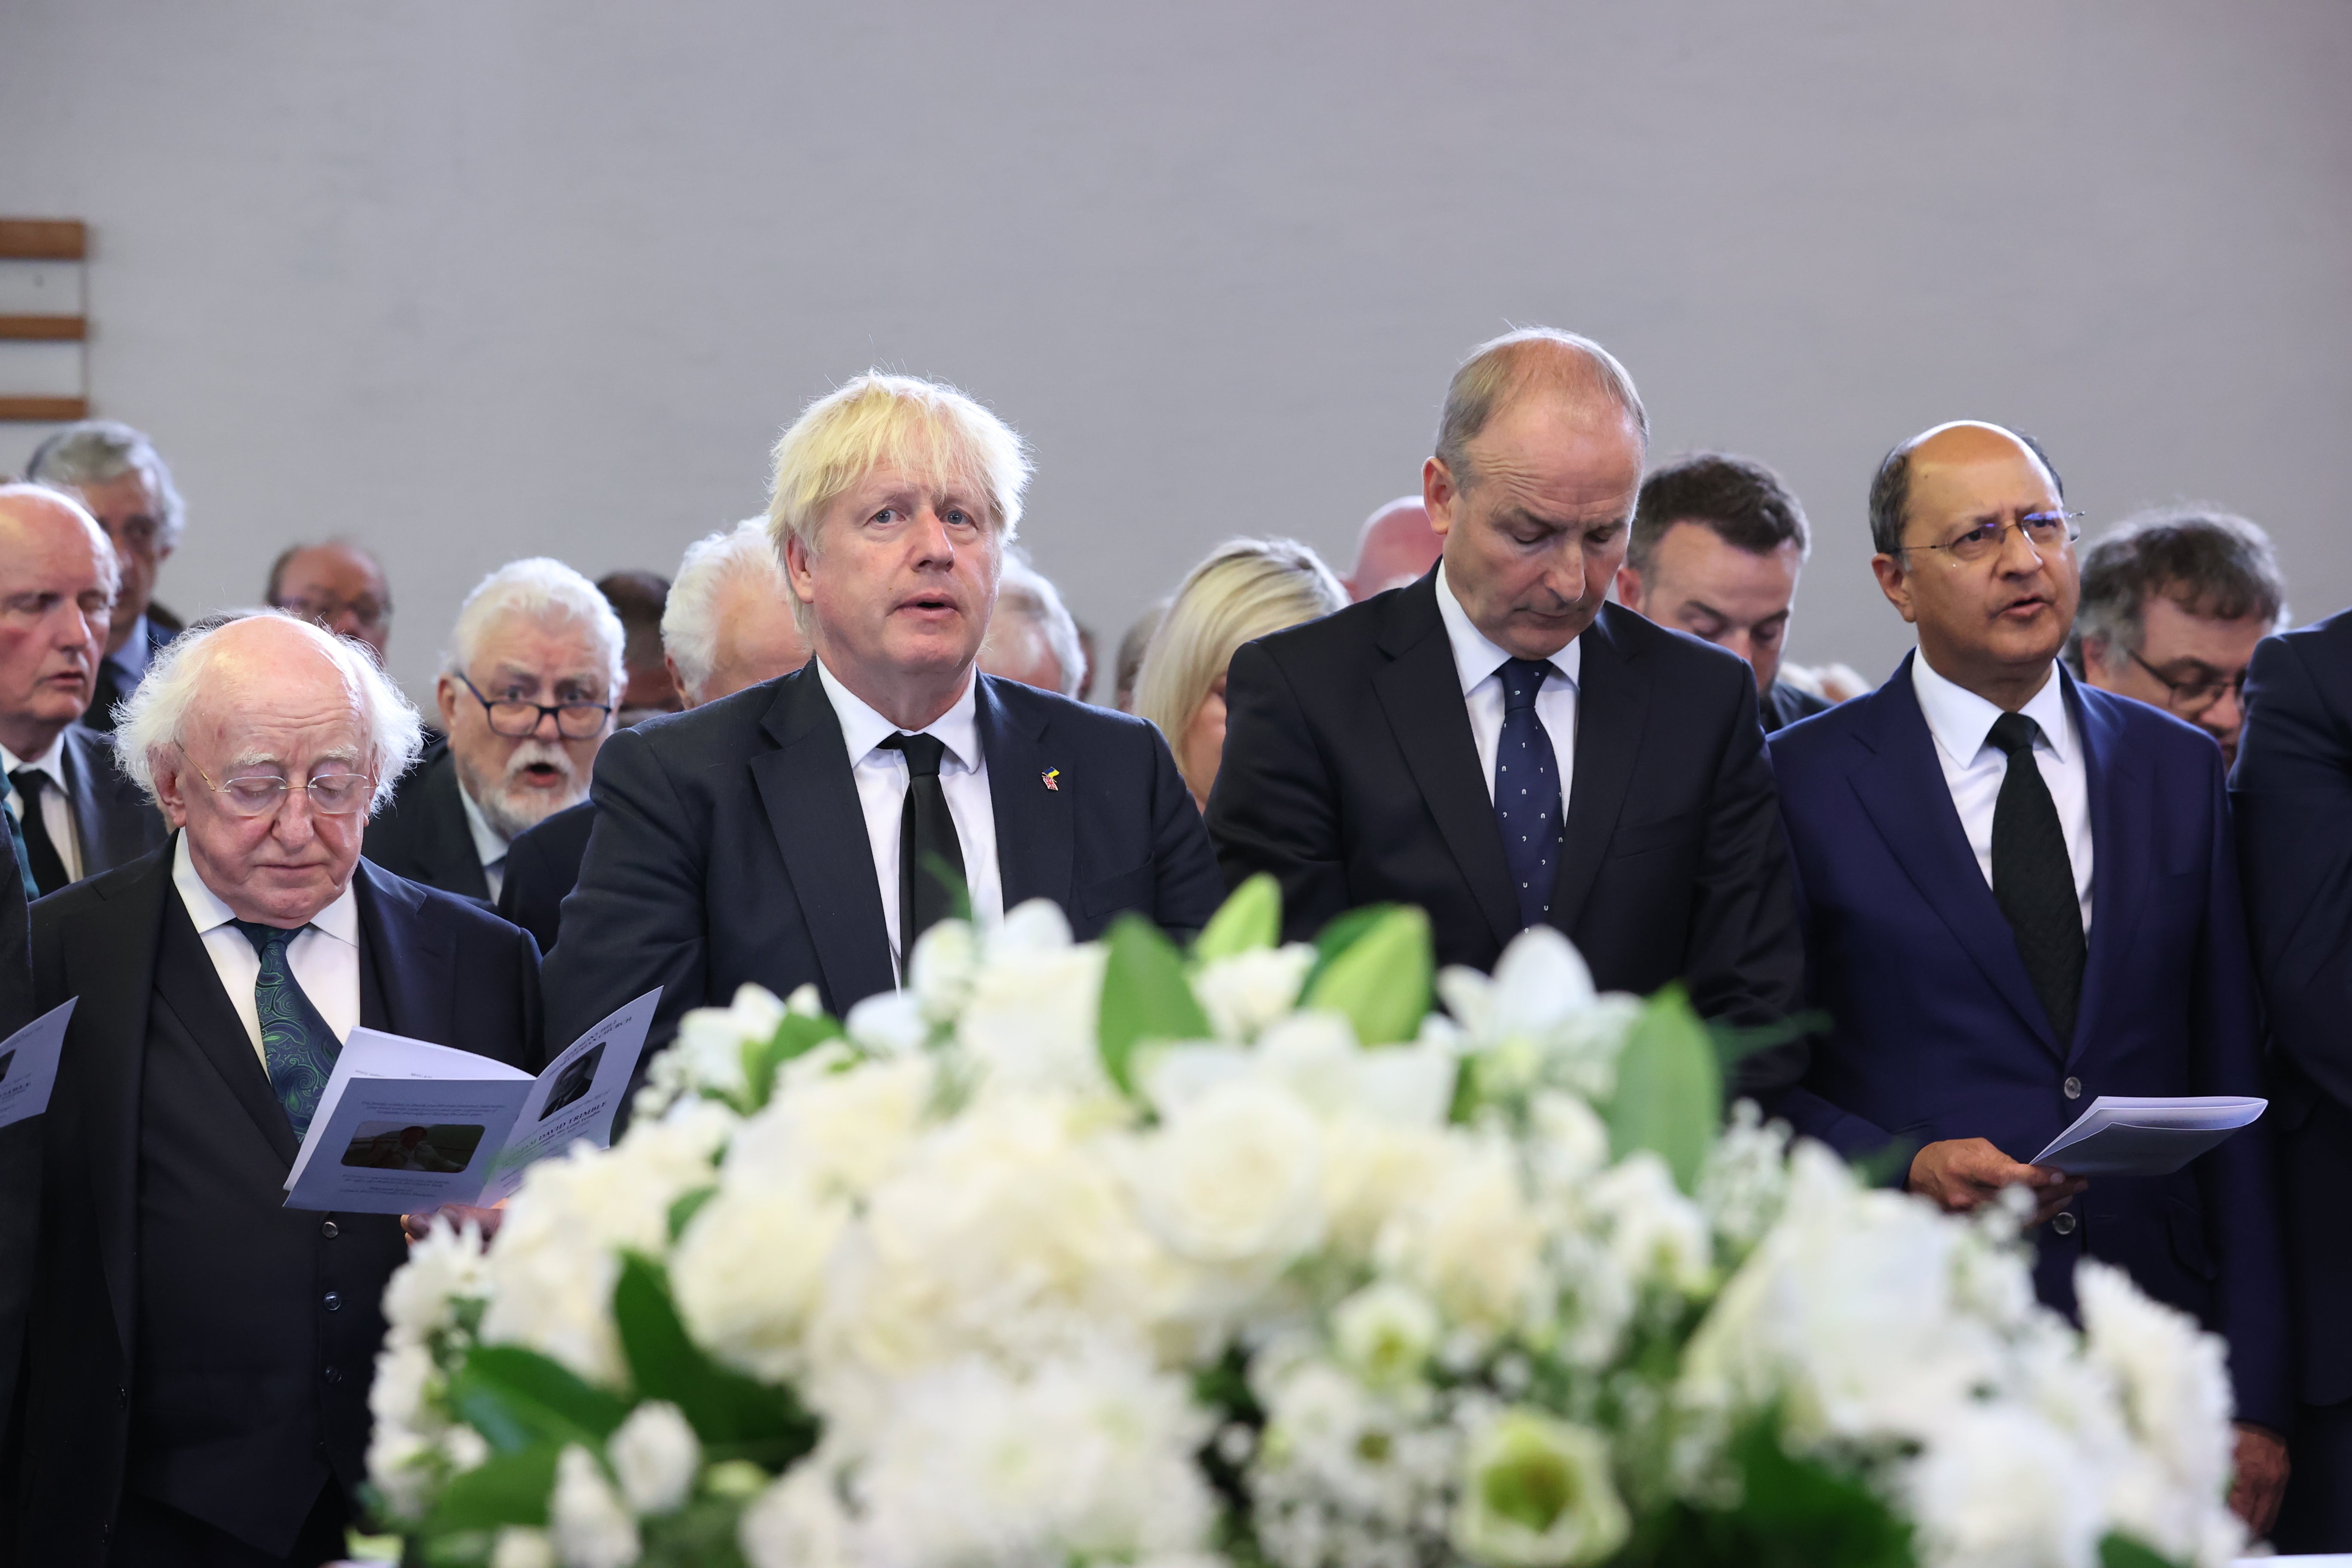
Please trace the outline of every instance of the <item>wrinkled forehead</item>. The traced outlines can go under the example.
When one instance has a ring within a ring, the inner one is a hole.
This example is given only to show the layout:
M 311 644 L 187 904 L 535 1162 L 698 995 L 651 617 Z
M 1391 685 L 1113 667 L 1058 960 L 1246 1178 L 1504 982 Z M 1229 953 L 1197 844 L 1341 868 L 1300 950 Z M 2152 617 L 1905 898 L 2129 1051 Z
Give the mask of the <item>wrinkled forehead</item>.
M 979 510 L 993 529 L 1002 529 L 1003 520 L 996 505 L 984 457 L 962 433 L 944 419 L 910 413 L 881 431 L 866 451 L 843 454 L 845 460 L 826 478 L 831 490 L 825 510 L 898 492 L 939 503 L 952 501 Z
M 592 676 L 601 680 L 610 676 L 609 665 L 595 629 L 583 618 L 560 607 L 517 607 L 495 615 L 484 623 L 475 641 L 469 671 L 478 680 L 487 675 L 511 675 L 551 679 Z
M 347 682 L 341 671 L 323 657 L 293 655 L 266 662 L 225 659 L 208 671 L 182 723 L 181 746 L 207 769 L 269 763 L 301 769 L 320 761 L 363 762 L 368 750 L 368 731 L 361 694 Z

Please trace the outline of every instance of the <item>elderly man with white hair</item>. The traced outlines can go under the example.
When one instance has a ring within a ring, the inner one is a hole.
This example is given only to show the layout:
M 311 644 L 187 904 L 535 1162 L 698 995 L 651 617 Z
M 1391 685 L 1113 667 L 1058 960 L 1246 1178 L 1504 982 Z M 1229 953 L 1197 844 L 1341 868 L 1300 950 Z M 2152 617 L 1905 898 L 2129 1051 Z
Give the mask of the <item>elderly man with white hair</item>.
M 763 517 L 706 536 L 688 546 L 668 595 L 661 624 L 665 665 L 686 709 L 697 707 L 803 667 L 811 654 L 791 612 L 789 587 Z M 555 814 L 511 841 L 498 907 L 499 914 L 533 933 L 544 952 L 553 950 L 561 927 L 561 903 L 576 883 L 595 813 L 593 800 Z
M 608 601 L 587 578 L 560 562 L 541 557 L 513 562 L 487 575 L 462 604 L 436 695 L 447 740 L 430 748 L 368 836 L 367 857 L 402 876 L 494 905 L 500 894 L 510 843 L 520 834 L 585 798 L 593 759 L 614 729 L 614 713 L 626 682 L 624 627 Z
M 978 664 L 984 673 L 1069 697 L 1083 699 L 1089 669 L 1078 627 L 1054 584 L 1016 554 L 1007 554 L 1000 579 L 998 602 Z
M 770 521 L 798 619 L 816 657 L 792 676 L 614 736 L 597 761 L 595 823 L 550 972 L 551 1034 L 590 1023 L 657 984 L 664 987 L 654 1038 L 667 1038 L 686 1008 L 727 1001 L 748 981 L 783 995 L 808 983 L 835 1012 L 897 984 L 906 955 L 925 929 L 967 900 L 983 925 L 1027 899 L 1050 899 L 1083 938 L 1130 910 L 1175 929 L 1203 925 L 1223 892 L 1200 819 L 1165 744 L 1150 725 L 976 670 L 1030 468 L 1020 439 L 997 416 L 952 387 L 871 373 L 814 402 L 777 444 Z
M 343 1041 L 361 1025 L 532 1068 L 538 1054 L 538 953 L 529 936 L 466 901 L 361 863 L 366 821 L 420 745 L 418 716 L 364 651 L 291 616 L 264 611 L 186 634 L 159 656 L 125 709 L 118 735 L 125 764 L 174 830 L 165 847 L 40 903 L 31 937 L 37 1007 L 78 998 L 45 1128 L 40 1224 L 24 1358 L 25 1480 L 17 1551 L 26 1563 L 315 1563 L 337 1556 L 360 1502 L 383 1288 L 406 1252 L 398 1217 L 289 1209 L 283 1185 Z

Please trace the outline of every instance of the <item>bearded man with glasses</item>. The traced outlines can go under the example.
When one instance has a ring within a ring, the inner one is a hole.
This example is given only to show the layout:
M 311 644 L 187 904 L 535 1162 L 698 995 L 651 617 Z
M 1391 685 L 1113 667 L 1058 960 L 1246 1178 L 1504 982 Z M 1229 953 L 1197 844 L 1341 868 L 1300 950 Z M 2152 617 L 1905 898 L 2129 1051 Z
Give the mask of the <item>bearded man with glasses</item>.
M 2082 1178 L 2027 1163 L 2100 1096 L 2263 1095 L 2260 1032 L 2221 755 L 2210 737 L 2162 710 L 2080 684 L 2059 663 L 2078 605 L 2077 529 L 2054 468 L 2032 440 L 1997 426 L 1967 421 L 1935 427 L 1889 452 L 1871 486 L 1872 565 L 1889 604 L 1917 630 L 1918 646 L 1881 689 L 1776 733 L 1769 742 L 1806 928 L 1809 1003 L 1827 1019 L 1803 1079 L 1767 1109 L 1851 1158 L 1878 1160 L 1894 1181 L 1952 1211 L 1974 1209 L 2013 1185 L 2028 1194 L 2041 1300 L 2072 1314 L 2078 1263 L 2101 1258 L 2226 1340 L 2240 1424 L 2231 1504 L 2258 1535 L 2270 1525 L 2285 1484 L 2289 1398 L 2286 1302 L 2269 1130 L 2259 1122 L 2170 1176 Z
M 420 747 L 419 717 L 363 650 L 295 616 L 267 611 L 191 631 L 160 653 L 121 712 L 122 765 L 162 811 L 173 837 L 147 857 L 41 900 L 32 919 L 36 1008 L 78 998 L 45 1124 L 37 1183 L 7 1189 L 8 1205 L 39 1205 L 20 1385 L 23 1479 L 14 1562 L 314 1564 L 343 1555 L 344 1530 L 360 1510 L 374 1357 L 386 1328 L 378 1304 L 406 1249 L 400 1216 L 289 1210 L 283 1185 L 348 1033 L 361 1025 L 536 1068 L 539 1028 L 538 950 L 529 935 L 464 901 L 360 861 L 368 816 Z
M 583 574 L 551 558 L 530 558 L 503 565 L 476 586 L 460 609 L 436 694 L 446 741 L 430 747 L 367 836 L 367 858 L 400 875 L 494 905 L 501 892 L 509 843 L 526 830 L 586 798 L 595 755 L 613 730 L 617 694 L 625 687 L 625 631 L 610 603 Z

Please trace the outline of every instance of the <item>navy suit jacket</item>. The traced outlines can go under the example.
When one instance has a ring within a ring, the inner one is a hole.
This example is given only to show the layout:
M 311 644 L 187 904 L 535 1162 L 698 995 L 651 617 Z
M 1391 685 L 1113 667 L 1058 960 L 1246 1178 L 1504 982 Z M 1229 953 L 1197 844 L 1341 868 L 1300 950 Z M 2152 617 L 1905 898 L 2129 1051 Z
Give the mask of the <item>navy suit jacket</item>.
M 511 840 L 504 864 L 498 914 L 532 934 L 543 953 L 553 952 L 559 935 L 562 902 L 576 884 L 596 810 L 593 799 L 555 813 Z
M 567 1044 L 614 1009 L 658 984 L 664 988 L 648 1050 L 671 1038 L 688 1008 L 728 1004 L 740 984 L 755 982 L 781 996 L 809 982 L 835 1014 L 895 984 L 873 853 L 840 724 L 813 660 L 800 670 L 688 711 L 650 719 L 612 736 L 597 753 L 592 795 L 596 810 L 577 886 L 562 905 L 562 939 L 546 969 L 548 1039 Z M 1060 905 L 1079 940 L 1097 936 L 1117 913 L 1135 910 L 1174 931 L 1198 930 L 1222 902 L 1223 888 L 1198 812 L 1158 731 L 1143 721 L 981 674 L 976 719 L 987 764 L 1004 907 L 1044 897 Z
M 1804 1079 L 1773 1107 L 1798 1130 L 1852 1157 L 1980 1135 L 2014 1159 L 2030 1160 L 2097 1097 L 2263 1093 L 2259 1026 L 2219 750 L 2209 737 L 2149 706 L 2084 687 L 2060 672 L 2086 752 L 2095 864 L 2093 914 L 2077 1026 L 2071 1043 L 2056 1040 L 2000 910 L 1966 840 L 1912 684 L 1909 657 L 1886 686 L 1777 733 L 1769 742 L 1807 937 L 1809 1001 L 1829 1017 Z M 2286 1312 L 2271 1139 L 2261 1122 L 2168 1178 L 2096 1177 L 2074 1205 L 2082 1222 L 2070 1237 L 2040 1227 L 2035 1280 L 2042 1300 L 2071 1313 L 2075 1264 L 2086 1254 L 2124 1268 L 2148 1294 L 2186 1310 L 2229 1341 L 2240 1418 L 2285 1430 L 2290 1411 Z
M 2287 1234 L 2300 1352 L 2299 1394 L 2305 1403 L 2326 1406 L 2352 1398 L 2352 612 L 2263 642 L 2253 658 L 2247 690 L 2249 712 L 2231 783 L 2249 921 L 2272 1035 L 2273 1111 L 2282 1149 Z

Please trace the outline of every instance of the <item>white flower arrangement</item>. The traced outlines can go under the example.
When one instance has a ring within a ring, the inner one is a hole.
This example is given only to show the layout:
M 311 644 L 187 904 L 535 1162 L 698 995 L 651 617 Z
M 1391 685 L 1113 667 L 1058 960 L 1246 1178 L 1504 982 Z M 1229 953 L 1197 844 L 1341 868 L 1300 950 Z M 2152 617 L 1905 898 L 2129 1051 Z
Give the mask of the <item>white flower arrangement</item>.
M 2222 1564 L 2243 1542 L 2227 1510 L 2229 1394 L 2219 1343 L 2107 1268 L 2084 1267 L 2082 1333 L 2036 1305 L 2012 1213 L 1960 1221 L 1858 1177 L 1742 1104 L 1725 1119 L 1715 1045 L 1681 999 L 1603 996 L 1558 932 L 1523 934 L 1492 976 L 1432 969 L 1426 923 L 1406 909 L 1351 915 L 1314 945 L 1281 945 L 1271 883 L 1240 890 L 1187 954 L 1137 920 L 1079 945 L 1050 904 L 1024 905 L 992 931 L 944 923 L 918 944 L 907 989 L 828 1020 L 807 993 L 690 1014 L 614 1150 L 579 1150 L 532 1169 L 493 1243 L 439 1226 L 392 1282 L 373 1399 L 373 1485 L 422 1562 L 502 1568 L 632 1568 L 633 1563 L 838 1568 L 1120 1563 L 1155 1568 L 1805 1563 L 1854 1568 Z

